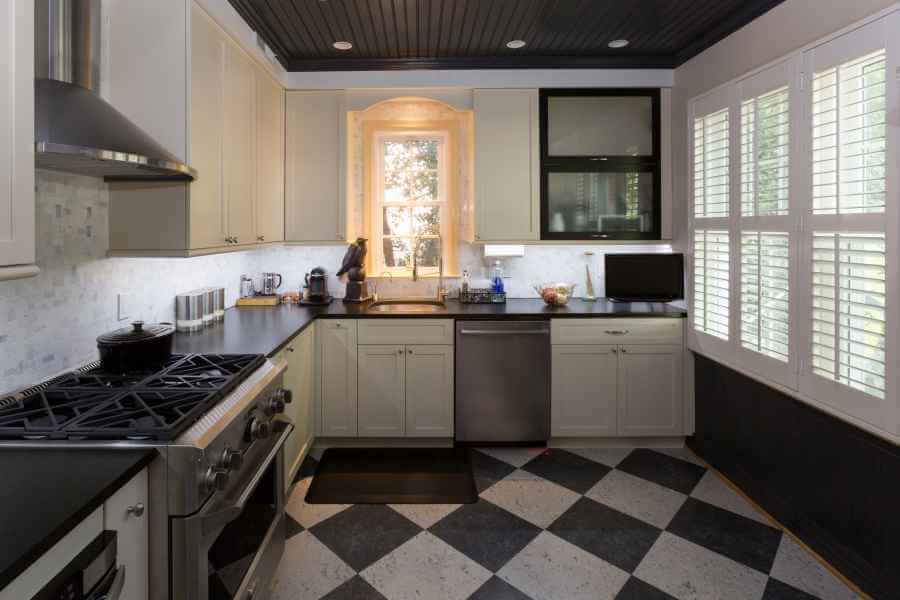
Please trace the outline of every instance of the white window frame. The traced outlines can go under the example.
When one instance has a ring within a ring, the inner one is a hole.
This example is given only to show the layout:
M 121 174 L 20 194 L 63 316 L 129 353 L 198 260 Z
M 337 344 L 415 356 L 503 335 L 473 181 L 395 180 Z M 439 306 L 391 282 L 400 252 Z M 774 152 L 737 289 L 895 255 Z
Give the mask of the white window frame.
M 373 268 L 376 274 L 388 273 L 396 277 L 411 277 L 413 267 L 389 267 L 385 265 L 383 245 L 383 211 L 386 206 L 438 206 L 440 210 L 440 232 L 442 243 L 446 243 L 450 239 L 451 213 L 449 204 L 448 185 L 449 170 L 447 157 L 448 153 L 449 136 L 446 131 L 424 130 L 412 130 L 408 131 L 375 131 L 373 137 L 372 193 L 371 220 L 371 242 L 370 247 L 373 251 Z M 383 144 L 388 141 L 404 141 L 411 139 L 436 139 L 440 141 L 438 152 L 438 201 L 395 204 L 385 204 L 384 199 L 384 155 L 382 149 Z M 418 271 L 423 276 L 438 274 L 439 268 L 419 266 Z M 422 236 L 426 238 L 435 236 Z

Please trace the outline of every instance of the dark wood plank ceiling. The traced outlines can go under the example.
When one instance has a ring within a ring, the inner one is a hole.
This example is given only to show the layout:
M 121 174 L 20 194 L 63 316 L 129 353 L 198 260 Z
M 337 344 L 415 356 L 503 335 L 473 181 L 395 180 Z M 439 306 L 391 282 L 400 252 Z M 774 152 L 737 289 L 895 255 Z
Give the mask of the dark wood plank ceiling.
M 669 68 L 679 65 L 784 0 L 229 0 L 234 7 L 271 48 L 288 71 L 463 68 Z M 608 47 L 609 41 L 623 38 L 630 42 L 627 48 L 615 50 Z M 332 47 L 335 41 L 350 41 L 354 47 L 343 52 Z M 527 46 L 517 50 L 506 48 L 507 41 L 521 39 Z

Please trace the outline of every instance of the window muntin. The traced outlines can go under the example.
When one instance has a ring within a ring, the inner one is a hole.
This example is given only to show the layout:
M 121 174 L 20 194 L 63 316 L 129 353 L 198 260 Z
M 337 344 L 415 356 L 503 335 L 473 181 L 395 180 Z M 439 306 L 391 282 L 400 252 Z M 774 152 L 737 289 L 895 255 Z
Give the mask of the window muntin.
M 694 312 L 693 326 L 695 330 L 726 340 L 729 340 L 729 232 L 722 230 L 694 230 L 694 294 L 693 298 Z
M 741 236 L 741 344 L 744 348 L 786 363 L 789 359 L 790 317 L 790 234 L 782 232 L 742 231 Z
M 790 142 L 790 100 L 788 87 L 785 86 L 741 103 L 741 213 L 744 217 L 774 215 L 787 215 L 789 210 L 790 171 L 789 166 Z
M 730 161 L 729 148 L 729 111 L 727 108 L 695 119 L 694 124 L 694 218 L 728 217 L 729 212 Z

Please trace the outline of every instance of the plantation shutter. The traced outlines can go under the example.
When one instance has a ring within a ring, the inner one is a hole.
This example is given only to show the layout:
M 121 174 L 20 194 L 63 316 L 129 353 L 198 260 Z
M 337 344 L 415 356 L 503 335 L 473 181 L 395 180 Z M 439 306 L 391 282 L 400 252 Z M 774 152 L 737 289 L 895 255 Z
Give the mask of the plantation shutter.
M 694 230 L 694 274 L 693 305 L 694 311 L 693 326 L 695 330 L 714 336 L 723 340 L 729 340 L 729 232 L 720 230 Z
M 785 363 L 789 360 L 790 316 L 790 237 L 788 233 L 776 232 L 750 232 L 741 233 L 741 343 L 742 347 Z

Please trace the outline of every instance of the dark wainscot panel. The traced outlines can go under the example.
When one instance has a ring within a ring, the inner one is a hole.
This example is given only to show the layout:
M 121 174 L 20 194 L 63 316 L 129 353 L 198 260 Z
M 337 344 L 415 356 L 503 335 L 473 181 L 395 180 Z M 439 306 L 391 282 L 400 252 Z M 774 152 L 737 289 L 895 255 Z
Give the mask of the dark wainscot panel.
M 874 598 L 900 598 L 900 448 L 698 354 L 695 363 L 696 409 L 696 433 L 688 442 L 689 447 L 729 478 L 760 505 Z

